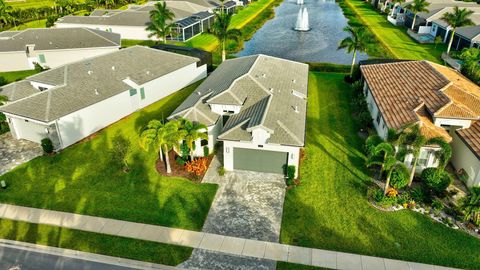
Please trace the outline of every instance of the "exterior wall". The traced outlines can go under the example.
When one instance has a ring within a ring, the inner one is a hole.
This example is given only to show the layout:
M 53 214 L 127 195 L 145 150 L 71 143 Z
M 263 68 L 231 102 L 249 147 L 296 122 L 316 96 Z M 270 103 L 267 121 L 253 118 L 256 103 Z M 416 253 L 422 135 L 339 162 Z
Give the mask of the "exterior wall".
M 438 162 L 435 158 L 435 156 L 432 152 L 428 157 L 427 162 L 424 164 L 420 164 L 417 162 L 415 173 L 419 174 L 425 169 L 431 167 L 436 167 L 438 166 Z M 413 161 L 413 155 L 409 154 L 405 156 L 404 164 L 409 168 L 413 167 L 411 165 Z M 422 156 L 422 153 L 427 154 L 424 152 L 430 152 L 440 150 L 437 148 L 427 147 L 423 147 L 421 150 L 420 156 Z
M 12 131 L 12 135 L 17 139 L 25 139 L 36 143 L 40 143 L 42 139 L 48 137 L 47 129 L 47 125 L 36 122 L 29 120 L 22 119 L 14 116 L 8 115 L 7 120 L 9 123 Z
M 26 51 L 24 52 L 21 51 L 17 52 L 1 52 L 0 55 L 0 72 L 16 71 L 34 69 L 28 63 L 28 61 Z
M 154 37 L 148 37 L 149 32 L 145 31 L 146 26 L 128 26 L 106 25 L 102 25 L 80 24 L 72 24 L 57 22 L 55 25 L 56 28 L 71 28 L 84 27 L 88 28 L 101 30 L 108 31 L 121 34 L 122 39 L 145 40 L 158 40 Z
M 270 138 L 270 135 L 265 129 L 261 128 L 254 128 L 251 133 L 252 133 L 252 143 L 257 145 L 260 144 L 266 144 L 268 139 Z
M 251 149 L 272 151 L 283 152 L 288 152 L 288 165 L 292 165 L 296 166 L 296 178 L 298 175 L 299 165 L 300 147 L 286 146 L 280 145 L 264 144 L 262 148 L 255 144 L 250 142 L 225 141 L 224 142 L 223 150 L 224 158 L 224 166 L 225 170 L 229 170 L 232 171 L 234 167 L 233 154 L 233 148 L 240 148 Z
M 453 141 L 451 143 L 453 155 L 451 161 L 456 170 L 462 169 L 466 172 L 468 176 L 467 185 L 471 187 L 472 186 L 480 186 L 480 160 L 475 155 L 455 132 L 452 132 Z
M 138 89 L 135 95 L 130 95 L 130 91 L 126 91 L 102 101 L 58 119 L 58 124 L 62 149 L 113 123 L 128 115 L 161 99 L 173 93 L 194 82 L 206 77 L 206 65 L 196 68 L 196 63 L 193 64 L 146 83 L 139 87 L 144 88 L 145 98 L 142 99 Z
M 220 133 L 222 126 L 222 119 L 220 116 L 218 120 L 215 124 L 208 127 L 208 143 L 207 147 L 209 148 L 209 153 L 212 153 L 214 149 L 217 142 L 217 138 Z M 203 147 L 205 146 L 201 146 L 201 141 L 200 139 L 195 142 L 195 149 L 193 155 L 196 157 L 202 157 L 204 156 Z
M 232 114 L 237 114 L 240 112 L 241 108 L 241 106 L 231 105 L 212 104 L 211 104 L 211 108 L 212 112 L 222 115 L 226 113 L 226 111 L 231 111 L 234 113 Z
M 454 126 L 464 128 L 469 128 L 471 124 L 471 120 L 456 119 L 442 118 L 435 118 L 434 124 L 437 126 L 445 125 L 448 126 Z
M 420 26 L 418 30 L 418 34 L 430 34 L 431 32 L 432 26 Z
M 92 57 L 114 52 L 120 49 L 120 45 L 116 47 L 90 48 L 80 49 L 59 50 L 39 51 L 35 51 L 36 55 L 43 54 L 45 57 L 46 62 L 40 64 L 45 67 L 53 68 L 69 63 L 81 60 Z M 38 59 L 36 62 L 40 63 Z
M 373 120 L 373 124 L 376 130 L 378 135 L 384 139 L 386 139 L 388 134 L 388 129 L 382 116 L 381 115 L 378 122 L 377 120 L 380 113 L 380 112 L 372 95 L 369 88 L 367 83 L 365 81 L 364 87 L 364 91 L 369 110 Z

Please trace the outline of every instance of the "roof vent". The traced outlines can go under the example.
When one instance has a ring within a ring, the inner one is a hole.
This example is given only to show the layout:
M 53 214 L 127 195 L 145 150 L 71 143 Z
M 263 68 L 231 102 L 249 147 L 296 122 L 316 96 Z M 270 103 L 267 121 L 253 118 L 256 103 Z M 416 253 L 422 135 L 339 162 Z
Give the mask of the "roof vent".
M 266 78 L 266 74 L 264 72 L 261 76 L 264 78 Z
M 197 93 L 200 97 L 201 93 L 200 90 L 199 92 L 198 90 Z
M 93 71 L 92 70 L 88 70 L 87 74 L 88 72 L 88 76 L 89 75 L 93 74 Z
M 296 79 L 294 79 L 293 78 L 292 83 L 296 83 Z
M 307 98 L 304 94 L 293 89 L 292 90 L 291 95 L 292 93 L 292 95 L 302 99 L 306 99 Z
M 49 44 L 52 45 L 53 44 L 50 40 Z
M 269 90 L 272 94 L 274 91 L 274 89 L 273 88 L 269 88 Z
M 113 72 L 115 70 L 115 66 L 113 66 L 111 68 Z
M 95 95 L 99 95 L 99 91 L 96 89 L 94 89 Z
M 146 73 L 148 75 L 150 75 L 150 71 L 147 70 Z
M 294 111 L 297 113 L 299 113 L 298 106 L 294 106 Z

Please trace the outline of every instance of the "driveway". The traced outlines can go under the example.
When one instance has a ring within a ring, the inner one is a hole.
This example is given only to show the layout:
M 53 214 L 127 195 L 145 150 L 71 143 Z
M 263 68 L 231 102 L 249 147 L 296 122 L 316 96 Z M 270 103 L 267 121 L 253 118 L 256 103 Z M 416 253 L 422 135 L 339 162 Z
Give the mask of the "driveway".
M 203 181 L 209 183 L 217 183 L 219 187 L 213 202 L 202 231 L 212 233 L 249 239 L 278 242 L 279 238 L 285 191 L 285 181 L 282 175 L 244 171 L 227 172 L 223 177 L 218 175 L 217 170 L 221 163 L 216 157 L 212 162 Z M 276 261 L 257 259 L 228 255 L 202 250 L 194 250 L 190 259 L 179 266 L 190 269 L 276 269 Z
M 15 167 L 43 154 L 43 152 L 39 144 L 34 143 L 26 140 L 17 140 L 13 138 L 10 132 L 6 133 L 7 134 L 0 135 L 0 175 L 1 175 L 9 171 Z

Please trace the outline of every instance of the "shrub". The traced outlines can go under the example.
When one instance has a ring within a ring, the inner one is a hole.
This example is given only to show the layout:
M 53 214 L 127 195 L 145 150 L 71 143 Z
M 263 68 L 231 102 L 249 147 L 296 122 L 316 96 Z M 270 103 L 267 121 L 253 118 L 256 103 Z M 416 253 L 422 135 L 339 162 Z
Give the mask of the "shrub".
M 364 129 L 371 127 L 373 119 L 368 111 L 364 111 L 360 113 L 359 113 L 357 117 L 359 125 L 363 128 L 366 128 Z
M 225 168 L 222 166 L 223 167 L 219 167 L 217 171 L 220 176 L 224 176 L 225 172 Z
M 393 188 L 389 188 L 387 191 L 386 195 L 389 197 L 397 197 L 398 194 L 398 190 L 397 190 Z
M 177 156 L 175 160 L 177 164 L 181 165 L 181 166 L 185 165 L 186 161 L 182 158 L 183 157 Z
M 117 133 L 112 139 L 112 147 L 110 150 L 112 161 L 117 165 L 122 168 L 125 172 L 129 170 L 129 166 L 127 158 L 131 151 L 131 144 L 129 140 L 124 137 L 119 133 Z
M 404 170 L 405 167 L 398 167 L 391 173 L 390 185 L 396 189 L 399 189 L 404 187 L 408 185 L 409 179 L 409 174 L 408 170 Z
M 204 157 L 208 157 L 210 153 L 209 147 L 207 146 L 205 146 L 204 145 L 203 150 Z
M 410 193 L 411 198 L 417 202 L 424 203 L 428 203 L 431 201 L 431 197 L 429 193 L 425 191 L 425 189 L 421 187 L 415 187 L 411 189 L 409 193 Z
M 201 157 L 203 158 L 197 158 L 185 164 L 185 169 L 186 167 L 187 172 L 195 174 L 196 176 L 200 176 L 204 174 L 206 171 L 208 167 L 207 166 L 208 161 L 207 158 Z
M 437 168 L 427 168 L 422 172 L 421 177 L 422 181 L 423 181 L 427 188 L 437 195 L 442 195 L 446 189 L 450 184 L 452 181 L 452 179 L 448 172 L 445 171 Z
M 385 197 L 382 189 L 378 188 L 376 189 L 374 189 L 371 194 L 371 198 L 376 202 L 378 202 L 382 201 L 384 197 Z
M 412 197 L 411 197 L 409 192 L 404 192 L 398 196 L 398 203 L 405 206 L 405 205 L 410 203 L 412 201 Z
M 52 141 L 48 138 L 45 138 L 41 140 L 41 146 L 44 152 L 48 154 L 53 153 L 54 148 L 53 145 Z
M 49 28 L 55 25 L 53 24 L 58 20 L 59 16 L 57 15 L 49 15 L 47 18 L 46 23 L 46 27 Z
M 365 142 L 365 152 L 369 157 L 372 153 L 372 152 L 376 146 L 383 142 L 383 139 L 379 136 L 375 134 L 368 137 Z
M 295 174 L 296 168 L 297 167 L 293 165 L 289 165 L 286 169 L 286 173 L 287 177 L 286 178 L 286 182 L 287 186 L 290 186 L 294 184 Z

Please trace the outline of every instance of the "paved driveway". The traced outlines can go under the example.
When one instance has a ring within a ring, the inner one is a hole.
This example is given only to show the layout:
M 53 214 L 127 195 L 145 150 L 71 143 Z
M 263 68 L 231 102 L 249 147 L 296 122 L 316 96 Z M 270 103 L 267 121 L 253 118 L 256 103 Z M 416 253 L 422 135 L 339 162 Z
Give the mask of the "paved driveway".
M 9 132 L 0 136 L 0 175 L 1 175 L 12 169 L 17 166 L 30 160 L 38 156 L 42 155 L 43 152 L 39 144 L 34 143 L 26 140 L 15 140 Z
M 267 241 L 278 242 L 279 238 L 285 191 L 285 182 L 282 175 L 242 171 L 228 172 L 222 177 L 218 176 L 217 169 L 221 164 L 218 159 L 214 159 L 205 177 L 204 182 L 220 184 L 202 231 L 212 233 L 243 238 Z M 208 251 L 195 250 L 190 259 L 179 266 L 190 269 L 275 269 L 276 262 L 268 260 L 248 258 L 237 256 L 225 255 Z

